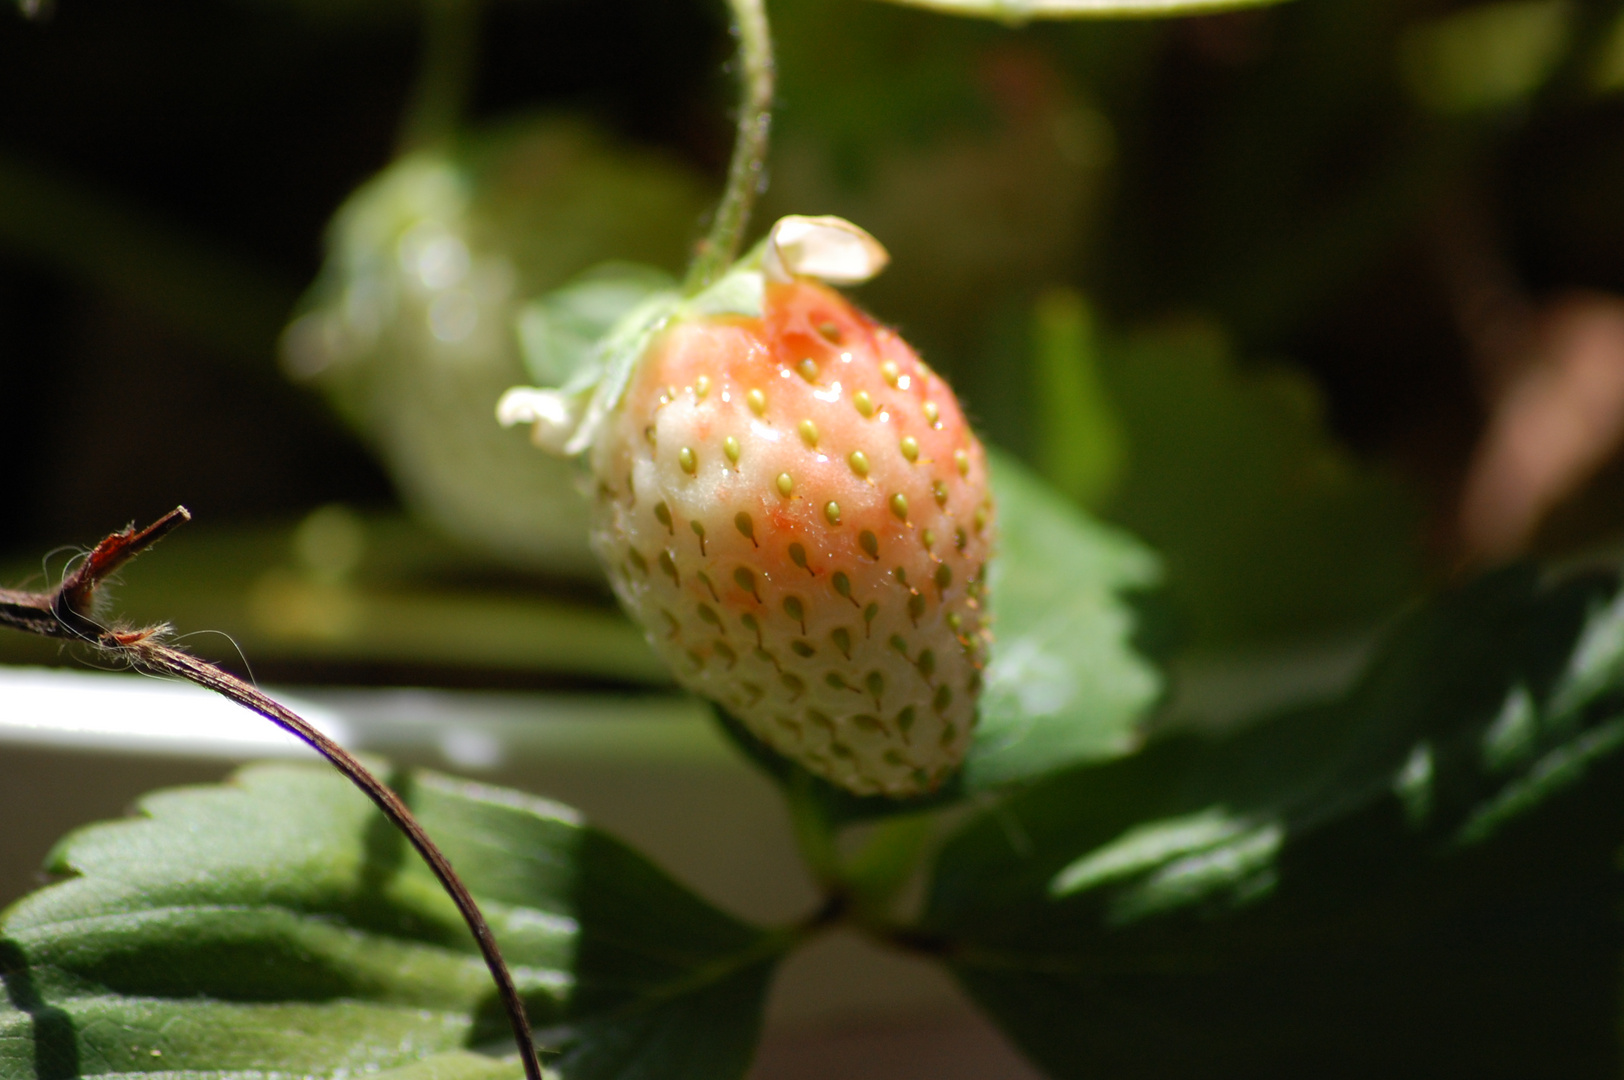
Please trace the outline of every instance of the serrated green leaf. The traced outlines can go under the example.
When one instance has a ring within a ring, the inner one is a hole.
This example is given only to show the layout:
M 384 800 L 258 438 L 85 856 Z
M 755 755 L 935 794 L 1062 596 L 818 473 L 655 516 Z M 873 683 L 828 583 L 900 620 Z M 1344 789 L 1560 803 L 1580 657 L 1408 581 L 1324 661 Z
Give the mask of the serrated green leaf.
M 1624 930 L 1614 915 L 1617 880 L 1611 857 L 1624 824 L 1624 681 L 1616 664 L 1623 595 L 1613 574 L 1544 577 L 1526 568 L 1496 574 L 1414 613 L 1390 634 L 1383 650 L 1345 700 L 1279 715 L 1224 738 L 1170 737 L 1127 759 L 1058 776 L 977 815 L 942 850 L 923 926 L 949 943 L 945 956 L 961 982 L 1051 1075 L 1264 1076 L 1319 1075 L 1593 1075 L 1617 1054 L 1610 1003 Z
M 515 1074 L 516 1062 L 466 1052 L 474 1046 L 503 1042 L 506 1028 L 488 974 L 448 897 L 402 839 L 344 779 L 324 768 L 259 765 L 226 785 L 161 792 L 141 801 L 142 818 L 90 827 L 65 839 L 51 858 L 52 871 L 79 875 L 18 902 L 0 924 L 0 1075 L 12 1080 L 114 1075 L 278 1073 L 301 1078 L 409 1068 L 400 1080 L 470 1080 Z M 552 1030 L 557 1067 L 566 1078 L 741 1076 L 756 1040 L 765 983 L 785 943 L 717 912 L 616 841 L 582 823 L 569 808 L 514 792 L 417 772 L 391 778 L 482 904 L 536 1024 Z M 713 1072 L 683 1071 L 680 1056 L 637 1052 L 658 1031 L 678 1031 L 688 1039 L 688 1061 L 710 1059 Z
M 1157 558 L 1130 536 L 1087 518 L 1010 457 L 994 452 L 989 457 L 998 512 L 998 554 L 988 571 L 995 634 L 975 740 L 966 757 L 965 786 L 970 792 L 1032 779 L 1088 761 L 1108 760 L 1137 746 L 1137 725 L 1162 690 L 1161 676 L 1131 645 L 1135 618 L 1123 594 L 1152 588 L 1160 578 Z
M 1155 556 L 1127 535 L 1094 522 L 1009 456 L 994 450 L 988 454 L 998 522 L 997 550 L 988 572 L 994 635 L 975 736 L 960 774 L 936 793 L 913 801 L 854 796 L 809 774 L 777 754 L 720 711 L 724 728 L 752 758 L 783 780 L 803 785 L 834 822 L 915 811 L 953 801 L 965 795 L 1028 782 L 1085 763 L 1112 759 L 1137 748 L 1139 724 L 1162 690 L 1161 677 L 1131 645 L 1135 619 L 1124 593 L 1151 588 L 1160 576 Z

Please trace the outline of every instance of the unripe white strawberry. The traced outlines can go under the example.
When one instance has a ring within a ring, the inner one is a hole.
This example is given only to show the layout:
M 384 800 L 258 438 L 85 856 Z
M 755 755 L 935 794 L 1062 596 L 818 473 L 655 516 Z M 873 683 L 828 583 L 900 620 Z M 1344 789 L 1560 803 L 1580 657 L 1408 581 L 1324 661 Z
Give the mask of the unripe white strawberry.
M 653 337 L 593 440 L 590 461 L 598 487 L 593 543 L 622 602 L 685 686 L 720 703 L 769 745 L 817 774 L 858 794 L 915 795 L 932 790 L 955 771 L 971 738 L 985 652 L 984 568 L 989 552 L 991 513 L 984 456 L 949 387 L 898 337 L 819 282 L 774 265 L 771 247 L 759 316 L 731 314 L 674 317 Z

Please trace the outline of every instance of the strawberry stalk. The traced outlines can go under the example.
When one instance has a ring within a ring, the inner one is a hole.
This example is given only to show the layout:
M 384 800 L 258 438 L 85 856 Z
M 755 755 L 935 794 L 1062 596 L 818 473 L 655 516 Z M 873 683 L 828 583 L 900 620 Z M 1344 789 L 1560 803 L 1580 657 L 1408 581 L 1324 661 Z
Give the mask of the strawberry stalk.
M 684 292 L 691 297 L 714 283 L 736 258 L 757 196 L 763 188 L 775 83 L 775 66 L 770 32 L 763 0 L 728 0 L 739 44 L 740 101 L 736 139 L 725 190 L 706 237 L 700 242 L 684 283 Z

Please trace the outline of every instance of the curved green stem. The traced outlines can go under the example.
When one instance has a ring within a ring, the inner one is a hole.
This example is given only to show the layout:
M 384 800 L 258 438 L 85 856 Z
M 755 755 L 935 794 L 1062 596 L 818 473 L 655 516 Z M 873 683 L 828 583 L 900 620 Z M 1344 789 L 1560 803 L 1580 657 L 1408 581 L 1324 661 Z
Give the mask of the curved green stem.
M 707 236 L 701 241 L 686 278 L 685 289 L 691 295 L 711 284 L 736 257 L 756 198 L 763 187 L 775 81 L 774 58 L 764 0 L 728 0 L 739 41 L 739 75 L 741 91 L 737 132 L 726 187 Z
M 422 0 L 422 52 L 419 69 L 401 120 L 396 149 L 402 153 L 443 142 L 455 134 L 466 109 L 478 40 L 479 0 Z
M 825 894 L 831 897 L 845 894 L 843 869 L 836 845 L 832 826 L 812 795 L 809 777 L 798 772 L 785 787 L 784 792 L 790 815 L 793 832 L 800 852 Z

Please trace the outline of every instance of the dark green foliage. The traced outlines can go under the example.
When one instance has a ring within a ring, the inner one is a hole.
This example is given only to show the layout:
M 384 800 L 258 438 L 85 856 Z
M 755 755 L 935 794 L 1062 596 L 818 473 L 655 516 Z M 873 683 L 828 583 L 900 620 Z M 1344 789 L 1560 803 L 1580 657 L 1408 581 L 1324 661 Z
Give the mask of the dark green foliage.
M 943 850 L 925 921 L 961 982 L 1054 1076 L 1617 1075 L 1616 964 L 1623 939 L 1614 855 L 1624 824 L 1623 601 L 1610 574 L 1545 579 L 1528 568 L 1496 575 L 1408 618 L 1346 702 L 1266 720 L 1228 738 L 1183 737 L 1155 745 L 1136 757 L 1052 779 L 976 817 Z

